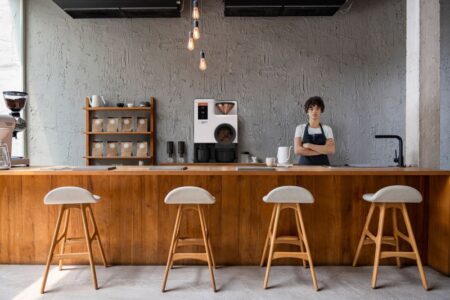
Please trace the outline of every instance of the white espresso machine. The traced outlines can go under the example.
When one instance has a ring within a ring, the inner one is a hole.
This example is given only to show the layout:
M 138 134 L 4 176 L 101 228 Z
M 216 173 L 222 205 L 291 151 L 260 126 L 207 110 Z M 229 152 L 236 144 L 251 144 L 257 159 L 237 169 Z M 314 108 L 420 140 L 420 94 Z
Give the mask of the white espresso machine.
M 12 137 L 16 138 L 18 133 L 26 129 L 26 122 L 20 116 L 20 112 L 25 106 L 28 98 L 28 94 L 24 92 L 9 91 L 5 91 L 3 94 L 5 101 L 6 105 L 12 112 L 8 115 L 0 115 L 0 144 L 6 144 L 12 167 L 13 166 L 23 165 L 28 166 L 29 164 L 29 159 L 21 157 L 13 157 L 11 153 L 12 153 Z
M 233 100 L 196 99 L 194 102 L 194 163 L 232 163 L 237 161 L 238 133 L 238 118 L 237 101 Z

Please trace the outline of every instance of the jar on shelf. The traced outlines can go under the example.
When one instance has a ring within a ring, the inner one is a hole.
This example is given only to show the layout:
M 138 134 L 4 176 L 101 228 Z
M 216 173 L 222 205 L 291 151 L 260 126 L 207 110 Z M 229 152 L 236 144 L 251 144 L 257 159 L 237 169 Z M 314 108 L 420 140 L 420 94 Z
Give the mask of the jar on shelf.
M 118 130 L 119 118 L 117 118 L 109 117 L 107 121 L 106 131 L 109 132 L 117 132 Z
M 91 155 L 94 157 L 102 157 L 103 155 L 104 147 L 104 143 L 100 141 L 96 141 L 92 142 L 92 151 Z
M 137 142 L 136 145 L 137 146 L 136 155 L 138 157 L 147 157 L 148 155 L 148 146 L 147 142 Z
M 101 118 L 94 118 L 92 119 L 91 128 L 92 132 L 102 132 L 103 130 L 103 119 Z
M 132 155 L 132 142 L 121 142 L 121 157 L 131 157 Z
M 107 142 L 107 151 L 106 156 L 109 157 L 117 157 L 118 155 L 118 144 L 117 142 L 113 142 L 109 141 L 111 142 Z
M 139 117 L 137 118 L 137 122 L 136 131 L 139 132 L 148 132 L 148 119 L 144 117 Z
M 121 132 L 132 132 L 132 118 L 130 117 L 122 117 L 121 122 Z

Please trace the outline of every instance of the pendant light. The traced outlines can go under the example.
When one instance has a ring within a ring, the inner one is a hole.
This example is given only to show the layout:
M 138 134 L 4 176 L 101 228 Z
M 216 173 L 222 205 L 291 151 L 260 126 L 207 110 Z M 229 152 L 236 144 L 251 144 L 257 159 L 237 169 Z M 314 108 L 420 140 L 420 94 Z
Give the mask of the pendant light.
M 190 10 L 190 17 L 192 24 L 192 28 L 189 32 L 189 36 L 187 46 L 188 51 L 194 51 L 196 40 L 200 40 L 200 26 L 199 22 L 200 14 L 202 14 L 202 0 L 191 0 L 190 5 L 191 3 Z M 207 68 L 207 64 L 204 50 L 200 50 L 200 54 L 199 69 L 204 72 Z M 203 31 L 203 25 L 202 28 Z
M 205 71 L 207 69 L 207 65 L 204 51 L 202 50 L 200 53 L 200 58 L 199 69 L 203 71 Z
M 195 20 L 199 20 L 200 17 L 200 13 L 198 5 L 198 0 L 194 0 L 193 3 L 192 18 Z
M 193 35 L 192 31 L 190 31 L 189 34 L 189 36 L 187 48 L 189 51 L 193 51 L 195 47 Z
M 199 22 L 200 21 L 196 20 L 192 23 L 194 24 L 193 33 L 193 37 L 196 41 L 197 40 L 200 38 L 200 35 Z

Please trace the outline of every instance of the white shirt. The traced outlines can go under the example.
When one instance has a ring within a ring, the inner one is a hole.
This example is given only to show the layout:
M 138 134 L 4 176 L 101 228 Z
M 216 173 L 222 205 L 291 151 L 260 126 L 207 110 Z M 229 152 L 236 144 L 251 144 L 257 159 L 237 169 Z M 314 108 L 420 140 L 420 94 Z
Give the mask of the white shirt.
M 304 132 L 306 127 L 306 124 L 302 124 L 297 126 L 295 131 L 295 135 L 296 139 L 298 137 L 302 139 L 303 139 Z M 333 133 L 331 127 L 330 127 L 326 125 L 322 125 L 323 130 L 326 138 L 329 139 L 333 139 Z M 311 135 L 317 134 L 321 134 L 321 130 L 320 126 L 317 128 L 312 128 L 310 125 L 308 128 L 308 133 Z

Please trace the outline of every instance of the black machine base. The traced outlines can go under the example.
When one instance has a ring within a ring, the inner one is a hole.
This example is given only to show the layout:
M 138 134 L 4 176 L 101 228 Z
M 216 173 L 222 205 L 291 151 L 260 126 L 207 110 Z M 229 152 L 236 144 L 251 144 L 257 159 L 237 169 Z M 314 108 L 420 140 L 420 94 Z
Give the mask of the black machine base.
M 237 144 L 224 145 L 216 143 L 194 143 L 194 163 L 233 163 L 237 162 Z

